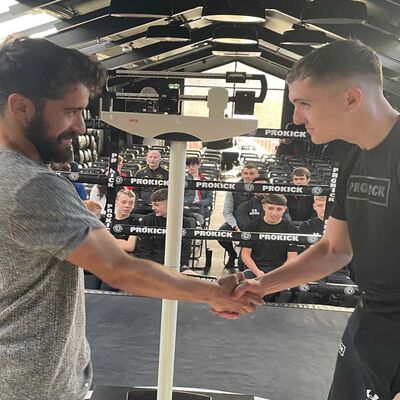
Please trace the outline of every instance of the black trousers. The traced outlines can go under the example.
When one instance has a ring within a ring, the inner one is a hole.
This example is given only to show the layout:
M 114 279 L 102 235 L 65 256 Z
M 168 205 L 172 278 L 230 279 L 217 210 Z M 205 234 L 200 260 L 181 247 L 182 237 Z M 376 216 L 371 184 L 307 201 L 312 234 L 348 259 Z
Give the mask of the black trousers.
M 395 395 L 400 392 L 400 314 L 383 314 L 365 307 L 362 298 L 349 320 L 341 341 L 339 345 L 339 349 L 334 376 L 329 395 L 327 400 L 392 400 Z
M 218 243 L 227 251 L 230 256 L 236 256 L 236 251 L 234 250 L 233 243 L 232 241 L 227 241 L 219 240 Z M 218 228 L 221 230 L 233 231 L 233 228 L 226 222 Z

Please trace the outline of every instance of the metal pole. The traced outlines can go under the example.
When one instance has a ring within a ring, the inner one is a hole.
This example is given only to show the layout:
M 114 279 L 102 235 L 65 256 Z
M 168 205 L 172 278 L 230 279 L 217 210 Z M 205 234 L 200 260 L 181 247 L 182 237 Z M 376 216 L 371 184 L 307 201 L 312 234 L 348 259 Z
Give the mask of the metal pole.
M 186 142 L 171 142 L 170 157 L 169 180 L 168 200 L 166 234 L 165 262 L 166 267 L 173 267 L 179 271 L 180 264 L 181 244 L 181 234 L 183 218 L 183 205 L 185 176 Z M 170 300 L 163 300 L 162 305 L 159 360 L 157 400 L 172 400 L 172 395 L 174 368 L 176 334 L 177 314 L 178 302 Z

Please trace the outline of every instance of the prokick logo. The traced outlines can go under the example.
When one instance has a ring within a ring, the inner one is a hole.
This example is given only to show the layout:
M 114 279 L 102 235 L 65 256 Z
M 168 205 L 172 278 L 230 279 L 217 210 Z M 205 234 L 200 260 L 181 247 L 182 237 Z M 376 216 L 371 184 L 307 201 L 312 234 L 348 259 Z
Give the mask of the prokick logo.
M 384 206 L 388 206 L 388 201 L 390 186 L 390 180 L 388 179 L 372 177 L 361 176 L 355 175 L 351 175 L 348 180 L 347 193 L 347 199 L 366 201 L 372 204 Z
M 379 400 L 379 396 L 375 394 L 375 395 L 372 394 L 372 390 L 368 388 L 366 392 L 367 396 L 366 400 Z

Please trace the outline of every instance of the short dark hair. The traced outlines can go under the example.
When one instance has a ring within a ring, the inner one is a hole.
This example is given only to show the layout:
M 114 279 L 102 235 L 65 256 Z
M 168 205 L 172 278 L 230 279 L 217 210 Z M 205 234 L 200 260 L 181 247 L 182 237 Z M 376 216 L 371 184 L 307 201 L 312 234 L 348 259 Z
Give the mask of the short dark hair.
M 156 202 L 167 201 L 168 199 L 168 190 L 167 188 L 163 188 L 156 191 L 151 194 L 151 202 Z
M 91 97 L 99 94 L 105 82 L 106 72 L 97 60 L 92 59 L 76 50 L 63 48 L 45 39 L 17 38 L 4 44 L 0 50 L 0 112 L 4 111 L 9 96 L 13 93 L 18 93 L 30 99 L 37 107 L 41 107 L 46 99 L 61 99 L 71 86 L 82 84 L 90 91 Z
M 186 158 L 186 166 L 191 165 L 200 165 L 200 159 L 196 156 L 191 156 Z
M 263 175 L 259 175 L 259 176 L 254 178 L 253 180 L 253 184 L 254 183 L 262 181 L 267 181 L 269 184 L 270 180 L 268 177 L 267 177 Z
M 375 51 L 358 40 L 340 40 L 322 47 L 314 50 L 296 62 L 288 73 L 285 81 L 290 84 L 297 80 L 302 80 L 309 77 L 319 82 L 326 83 L 339 78 L 347 78 L 362 75 L 381 85 L 383 81 L 381 60 Z
M 287 200 L 285 196 L 281 194 L 266 194 L 262 200 L 262 204 L 270 204 L 282 206 L 286 206 L 287 204 Z
M 294 168 L 291 174 L 291 177 L 298 176 L 306 176 L 307 179 L 310 179 L 311 175 L 309 170 L 305 167 L 297 167 L 295 168 Z

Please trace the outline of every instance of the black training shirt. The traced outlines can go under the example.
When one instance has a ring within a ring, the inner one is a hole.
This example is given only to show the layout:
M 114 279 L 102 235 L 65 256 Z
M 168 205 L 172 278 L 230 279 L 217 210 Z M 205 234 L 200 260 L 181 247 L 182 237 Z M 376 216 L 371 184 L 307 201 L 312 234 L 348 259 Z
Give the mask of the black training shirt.
M 251 257 L 258 267 L 271 267 L 273 268 L 281 266 L 287 259 L 287 252 L 295 252 L 298 250 L 298 246 L 288 243 L 290 242 L 283 243 L 260 241 L 255 241 L 251 242 L 245 241 L 241 241 L 241 247 L 252 248 Z M 261 218 L 249 226 L 249 231 L 254 232 L 286 233 L 297 233 L 297 228 L 290 222 L 284 219 L 282 219 L 280 223 L 274 225 L 266 223 L 263 218 Z
M 336 193 L 336 200 L 331 214 L 335 219 L 347 220 L 353 249 L 353 266 L 355 274 L 355 281 L 364 292 L 367 303 L 373 304 L 385 302 L 383 310 L 393 310 L 400 311 L 400 175 L 400 122 L 398 122 L 382 143 L 370 150 L 362 150 L 358 148 L 350 152 L 339 175 Z

